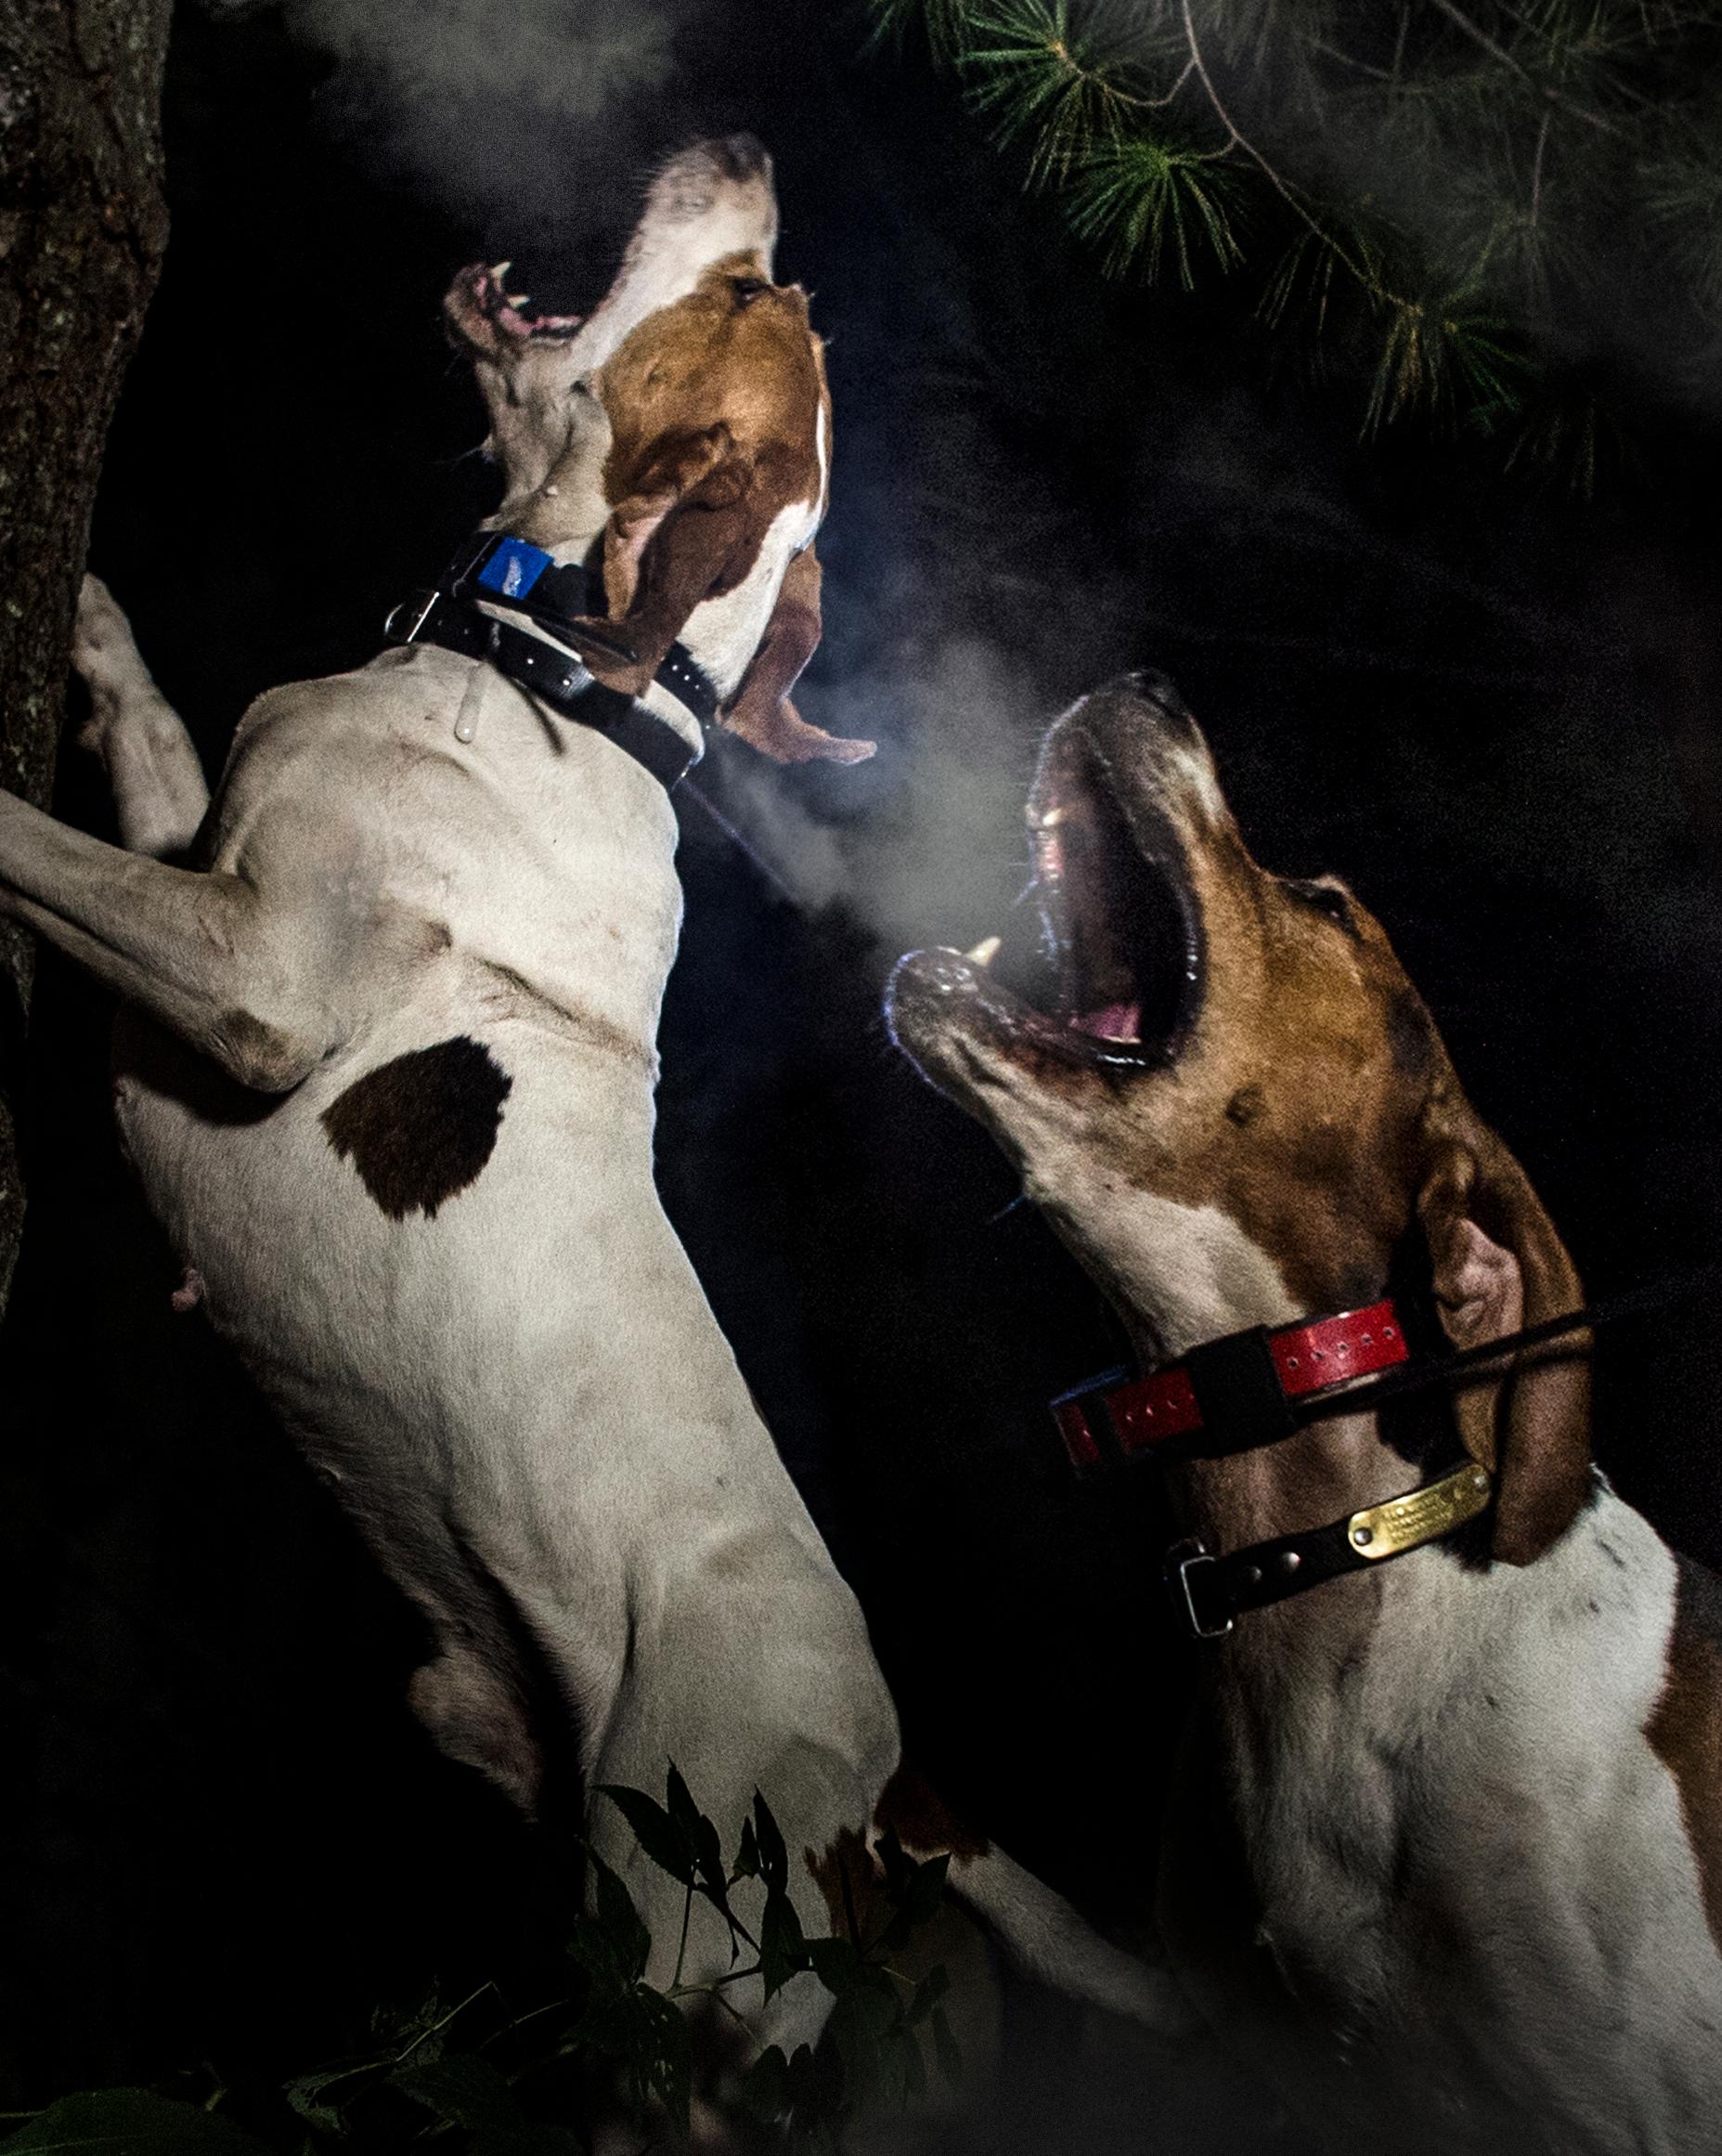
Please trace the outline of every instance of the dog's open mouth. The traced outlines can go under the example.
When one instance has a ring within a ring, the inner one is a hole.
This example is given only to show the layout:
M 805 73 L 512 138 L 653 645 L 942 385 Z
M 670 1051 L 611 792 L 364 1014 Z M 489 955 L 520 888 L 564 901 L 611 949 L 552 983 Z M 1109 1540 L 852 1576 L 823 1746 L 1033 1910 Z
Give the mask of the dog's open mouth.
M 1036 876 L 1029 896 L 1038 906 L 1042 929 L 1036 949 L 1025 950 L 1016 937 L 990 937 L 966 955 L 986 971 L 985 998 L 997 1018 L 1080 1060 L 1118 1068 L 1161 1068 L 1175 1060 L 1195 1022 L 1203 979 L 1199 913 L 1181 844 L 1169 820 L 1150 805 L 1125 803 L 1103 758 L 1082 733 L 1068 729 L 1048 747 L 1028 810 Z
M 499 335 L 518 343 L 538 340 L 563 341 L 574 336 L 586 318 L 578 314 L 558 313 L 538 307 L 527 293 L 507 290 L 511 262 L 505 261 L 493 265 L 473 265 L 460 274 L 446 304 L 453 327 L 470 342 L 487 346 Z

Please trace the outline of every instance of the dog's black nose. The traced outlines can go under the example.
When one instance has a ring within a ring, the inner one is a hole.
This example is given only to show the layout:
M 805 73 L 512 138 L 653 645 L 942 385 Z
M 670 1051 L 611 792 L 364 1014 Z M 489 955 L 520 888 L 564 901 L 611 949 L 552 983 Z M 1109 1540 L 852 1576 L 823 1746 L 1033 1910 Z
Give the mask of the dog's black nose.
M 707 146 L 717 162 L 728 176 L 739 181 L 757 176 L 769 168 L 770 157 L 763 144 L 753 134 L 742 132 L 713 141 Z

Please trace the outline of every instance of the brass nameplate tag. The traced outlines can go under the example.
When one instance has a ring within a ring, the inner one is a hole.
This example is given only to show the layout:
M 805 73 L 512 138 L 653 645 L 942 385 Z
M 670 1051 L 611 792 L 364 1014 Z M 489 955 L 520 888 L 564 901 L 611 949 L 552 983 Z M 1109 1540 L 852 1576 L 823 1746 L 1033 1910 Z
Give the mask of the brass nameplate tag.
M 1481 1513 L 1489 1504 L 1492 1486 L 1488 1472 L 1476 1463 L 1470 1463 L 1441 1480 L 1381 1504 L 1357 1512 L 1348 1520 L 1348 1539 L 1358 1554 L 1371 1559 L 1393 1556 L 1436 1539 Z

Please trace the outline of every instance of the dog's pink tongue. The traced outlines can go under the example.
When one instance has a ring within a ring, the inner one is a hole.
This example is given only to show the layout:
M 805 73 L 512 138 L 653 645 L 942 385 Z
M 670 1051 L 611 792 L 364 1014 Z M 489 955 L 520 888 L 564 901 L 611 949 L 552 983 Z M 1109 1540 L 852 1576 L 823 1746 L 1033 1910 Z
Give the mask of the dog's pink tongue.
M 1094 1037 L 1117 1042 L 1134 1041 L 1140 1037 L 1140 1004 L 1135 1002 L 1115 1004 L 1089 1012 L 1077 1014 L 1070 1021 L 1074 1028 Z

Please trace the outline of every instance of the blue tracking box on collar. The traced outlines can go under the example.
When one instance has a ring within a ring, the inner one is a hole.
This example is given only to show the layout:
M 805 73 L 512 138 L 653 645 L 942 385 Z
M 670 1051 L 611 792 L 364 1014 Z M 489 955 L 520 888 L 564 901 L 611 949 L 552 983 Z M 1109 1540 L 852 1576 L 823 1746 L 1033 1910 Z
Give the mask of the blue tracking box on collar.
M 528 592 L 553 561 L 550 552 L 518 538 L 505 537 L 499 540 L 477 574 L 475 583 L 505 599 L 519 599 Z

